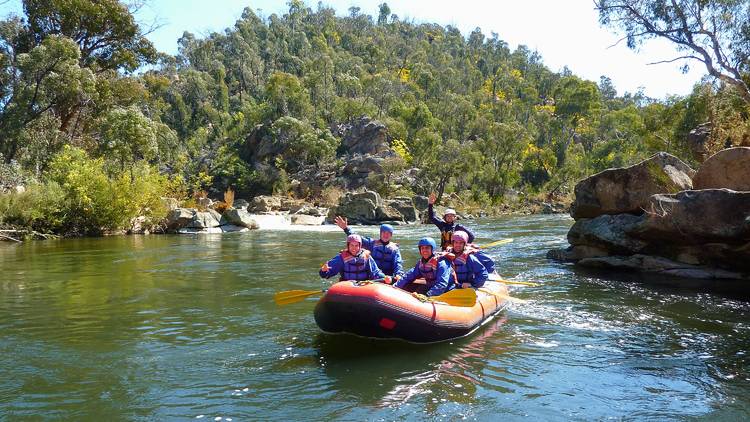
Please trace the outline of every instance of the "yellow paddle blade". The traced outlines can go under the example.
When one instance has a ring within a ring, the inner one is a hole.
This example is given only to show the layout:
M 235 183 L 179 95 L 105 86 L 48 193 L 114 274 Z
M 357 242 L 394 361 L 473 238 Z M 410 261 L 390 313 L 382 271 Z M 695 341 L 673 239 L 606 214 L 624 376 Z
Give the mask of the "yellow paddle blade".
M 525 303 L 528 301 L 518 298 L 512 297 L 506 294 L 502 293 L 497 293 L 487 289 L 483 288 L 482 288 L 477 289 L 477 290 L 490 294 L 499 298 L 519 303 Z
M 490 244 L 481 245 L 481 248 L 484 249 L 496 246 L 513 242 L 513 238 L 508 238 L 489 243 Z
M 469 288 L 467 289 L 455 289 L 438 296 L 431 297 L 430 300 L 436 302 L 443 302 L 451 306 L 466 307 L 471 307 L 475 305 L 476 301 L 476 293 L 474 289 Z
M 289 291 L 285 291 L 279 292 L 274 295 L 274 300 L 276 304 L 280 306 L 294 303 L 302 301 L 308 297 L 324 293 L 324 290 L 291 290 Z
M 517 281 L 513 281 L 502 279 L 498 280 L 505 284 L 516 285 L 533 286 L 537 286 L 541 285 L 539 283 L 527 282 Z

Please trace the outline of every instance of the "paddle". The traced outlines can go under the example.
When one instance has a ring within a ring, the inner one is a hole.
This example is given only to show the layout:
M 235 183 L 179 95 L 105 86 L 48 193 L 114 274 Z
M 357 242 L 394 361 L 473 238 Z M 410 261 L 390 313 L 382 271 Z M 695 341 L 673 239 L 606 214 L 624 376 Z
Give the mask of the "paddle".
M 279 292 L 274 295 L 274 300 L 277 305 L 281 306 L 289 304 L 296 303 L 302 301 L 307 298 L 312 296 L 324 293 L 327 290 L 295 290 L 285 291 Z
M 441 302 L 452 306 L 463 307 L 471 307 L 475 305 L 476 301 L 476 293 L 473 289 L 467 288 L 469 289 L 455 289 L 438 296 L 427 297 L 430 302 Z
M 514 302 L 523 303 L 528 302 L 525 300 L 521 299 L 509 296 L 510 295 L 496 293 L 490 290 L 483 288 L 479 288 L 476 290 L 486 293 L 490 294 L 497 297 L 501 299 L 506 299 Z
M 481 249 L 485 249 L 496 246 L 513 242 L 513 238 L 506 238 L 508 239 L 503 239 L 487 244 L 481 245 Z
M 514 281 L 502 279 L 497 273 L 494 273 L 489 275 L 488 280 L 501 282 L 506 284 L 515 285 L 535 286 L 539 286 L 541 284 L 537 283 L 521 281 Z
M 279 292 L 274 295 L 274 300 L 277 305 L 281 306 L 294 303 L 300 302 L 309 297 L 325 293 L 326 289 L 321 290 L 292 290 Z M 381 282 L 385 279 L 377 279 L 375 280 L 371 280 L 371 282 Z
M 429 297 L 428 300 L 434 302 L 441 302 L 449 305 L 463 307 L 469 307 L 474 306 L 476 299 L 476 292 L 472 289 L 456 289 L 439 296 Z M 307 298 L 325 293 L 326 289 L 322 290 L 294 290 L 278 292 L 274 296 L 274 300 L 277 305 L 282 306 L 303 301 Z

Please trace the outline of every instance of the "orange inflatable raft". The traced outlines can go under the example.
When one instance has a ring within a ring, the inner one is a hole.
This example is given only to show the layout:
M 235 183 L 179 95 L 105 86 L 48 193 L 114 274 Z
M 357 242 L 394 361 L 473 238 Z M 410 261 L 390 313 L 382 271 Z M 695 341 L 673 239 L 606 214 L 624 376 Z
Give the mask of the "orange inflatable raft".
M 504 284 L 492 281 L 488 281 L 483 288 L 477 291 L 477 301 L 473 307 L 459 307 L 437 302 L 421 302 L 406 291 L 381 283 L 371 283 L 365 284 L 349 281 L 342 281 L 331 286 L 315 307 L 314 316 L 317 324 L 324 332 L 335 333 L 345 332 L 367 337 L 382 338 L 395 338 L 418 343 L 438 342 L 461 337 L 468 335 L 506 307 L 507 288 Z

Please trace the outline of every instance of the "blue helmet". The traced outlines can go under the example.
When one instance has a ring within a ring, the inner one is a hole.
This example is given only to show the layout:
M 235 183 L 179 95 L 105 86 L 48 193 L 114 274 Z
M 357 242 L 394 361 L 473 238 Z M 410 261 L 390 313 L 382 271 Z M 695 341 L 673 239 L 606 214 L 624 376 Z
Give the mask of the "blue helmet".
M 432 238 L 428 237 L 425 237 L 420 239 L 418 243 L 418 247 L 425 246 L 430 246 L 433 250 L 433 251 L 437 248 L 437 244 L 436 243 Z
M 380 227 L 380 232 L 388 232 L 393 233 L 394 231 L 394 227 L 389 224 L 381 224 Z

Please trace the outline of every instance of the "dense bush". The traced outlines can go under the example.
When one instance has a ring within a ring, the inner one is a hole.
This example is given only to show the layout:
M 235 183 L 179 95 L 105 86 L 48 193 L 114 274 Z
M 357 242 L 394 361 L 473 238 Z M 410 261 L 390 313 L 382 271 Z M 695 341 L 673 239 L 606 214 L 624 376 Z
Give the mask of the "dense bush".
M 92 159 L 82 149 L 66 146 L 50 163 L 49 170 L 43 183 L 29 185 L 25 192 L 0 195 L 0 222 L 26 227 L 42 232 L 54 232 L 72 235 L 93 235 L 130 229 L 134 217 L 143 216 L 147 219 L 142 225 L 146 228 L 158 226 L 167 212 L 164 197 L 184 197 L 182 180 L 171 181 L 147 164 L 137 163 L 125 171 L 107 175 L 103 159 Z

